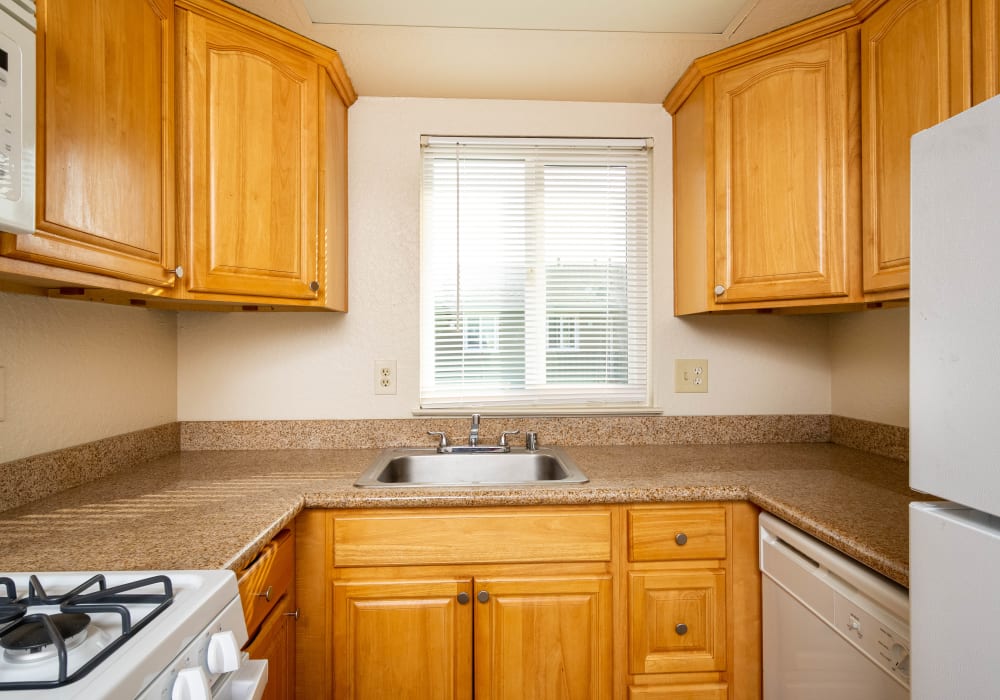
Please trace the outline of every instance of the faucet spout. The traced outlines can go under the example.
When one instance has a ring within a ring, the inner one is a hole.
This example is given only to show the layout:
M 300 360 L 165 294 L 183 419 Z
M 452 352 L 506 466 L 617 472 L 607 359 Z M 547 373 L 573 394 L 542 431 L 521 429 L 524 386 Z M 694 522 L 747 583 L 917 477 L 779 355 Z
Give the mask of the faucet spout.
M 472 414 L 472 420 L 468 442 L 469 446 L 477 446 L 479 441 L 480 414 Z

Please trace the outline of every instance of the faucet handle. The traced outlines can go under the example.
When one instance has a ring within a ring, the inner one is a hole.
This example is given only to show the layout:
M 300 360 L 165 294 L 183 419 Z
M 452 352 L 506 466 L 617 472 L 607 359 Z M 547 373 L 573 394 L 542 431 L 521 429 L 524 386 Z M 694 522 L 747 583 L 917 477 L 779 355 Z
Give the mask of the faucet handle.
M 439 437 L 438 450 L 449 446 L 449 442 L 444 432 L 436 431 L 427 431 L 427 434 L 431 436 L 435 436 Z
M 515 430 L 513 431 L 503 431 L 500 437 L 498 444 L 501 447 L 509 447 L 507 439 L 507 435 L 516 435 L 520 433 L 520 430 Z

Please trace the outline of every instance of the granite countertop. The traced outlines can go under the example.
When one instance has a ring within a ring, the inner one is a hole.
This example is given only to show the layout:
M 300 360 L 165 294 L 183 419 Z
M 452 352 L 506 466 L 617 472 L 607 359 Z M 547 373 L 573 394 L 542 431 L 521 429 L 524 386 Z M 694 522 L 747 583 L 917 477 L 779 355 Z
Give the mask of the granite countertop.
M 379 451 L 375 449 L 311 450 L 193 451 L 176 453 L 0 514 L 0 571 L 154 569 L 239 569 L 249 563 L 263 545 L 304 508 L 353 508 L 585 504 L 720 500 L 749 500 L 903 585 L 908 585 L 908 502 L 923 497 L 908 490 L 906 463 L 827 443 L 814 444 L 576 447 L 564 448 L 591 479 L 587 484 L 550 487 L 488 487 L 433 489 L 356 489 L 353 482 Z

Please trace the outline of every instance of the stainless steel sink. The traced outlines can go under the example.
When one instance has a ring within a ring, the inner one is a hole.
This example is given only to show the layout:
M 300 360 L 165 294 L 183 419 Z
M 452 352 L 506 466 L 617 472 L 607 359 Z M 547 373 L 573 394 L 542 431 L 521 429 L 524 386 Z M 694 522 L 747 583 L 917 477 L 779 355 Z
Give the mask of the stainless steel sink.
M 505 453 L 464 453 L 442 454 L 431 448 L 391 448 L 382 451 L 354 484 L 358 487 L 436 487 L 482 485 L 569 484 L 586 483 L 589 479 L 561 449 L 543 446 L 534 451 L 515 448 Z

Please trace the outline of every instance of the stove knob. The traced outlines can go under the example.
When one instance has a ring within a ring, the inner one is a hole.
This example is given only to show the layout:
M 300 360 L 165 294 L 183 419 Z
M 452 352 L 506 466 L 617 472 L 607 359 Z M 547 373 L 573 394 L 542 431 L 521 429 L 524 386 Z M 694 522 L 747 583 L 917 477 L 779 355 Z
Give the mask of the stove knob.
M 207 665 L 210 673 L 217 674 L 232 672 L 238 670 L 241 662 L 239 646 L 232 630 L 211 634 L 207 652 Z
M 207 677 L 201 667 L 190 667 L 179 670 L 171 692 L 171 700 L 211 700 L 211 690 Z

